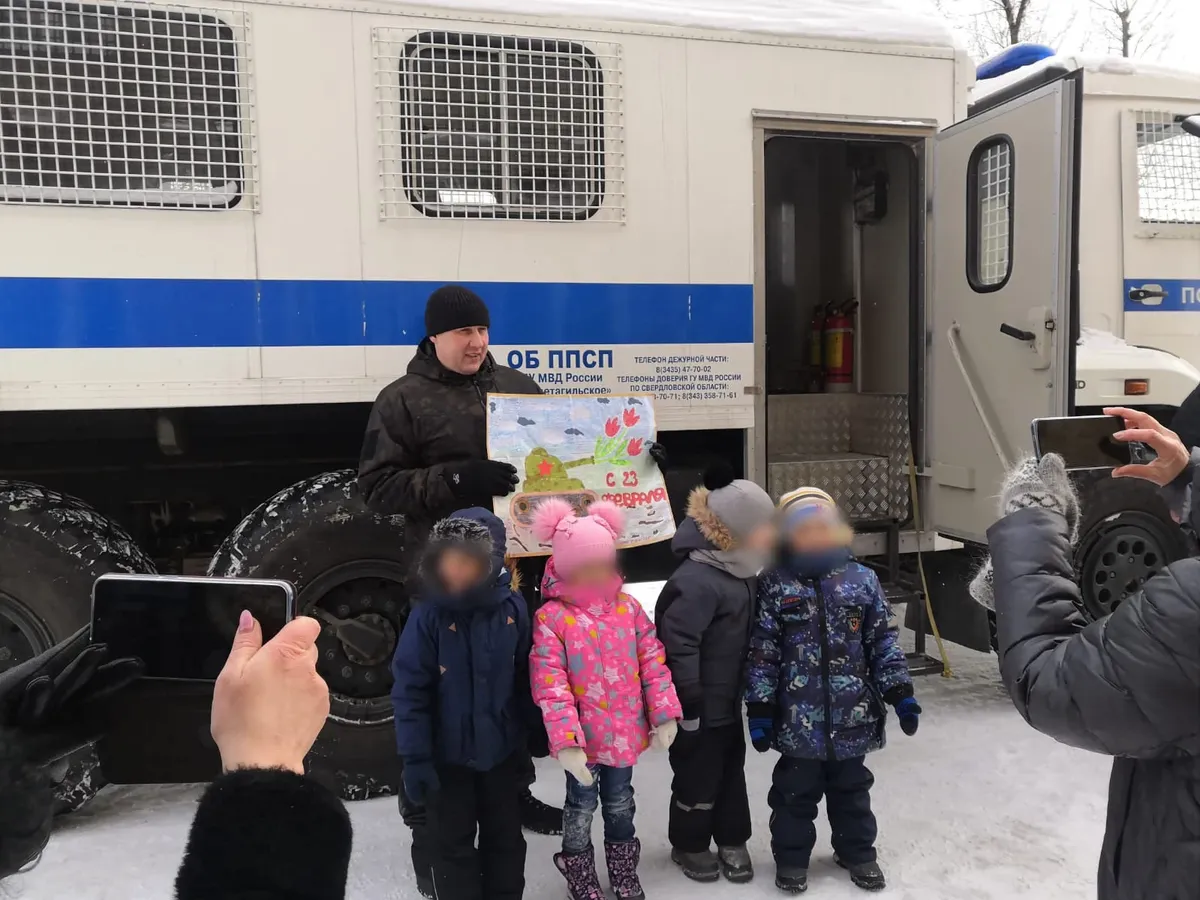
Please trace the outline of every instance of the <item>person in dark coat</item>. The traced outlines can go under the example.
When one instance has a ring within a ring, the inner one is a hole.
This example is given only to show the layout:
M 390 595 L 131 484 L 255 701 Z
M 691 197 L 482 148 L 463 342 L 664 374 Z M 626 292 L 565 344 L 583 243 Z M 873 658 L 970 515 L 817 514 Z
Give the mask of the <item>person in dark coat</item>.
M 36 657 L 0 671 L 0 880 L 36 862 L 50 838 L 55 802 L 49 769 L 80 747 L 102 735 L 102 703 L 138 678 L 144 667 L 138 659 L 110 659 L 106 646 L 90 642 L 90 627 L 83 626 L 75 634 Z
M 769 560 L 774 544 L 774 505 L 768 494 L 752 482 L 734 479 L 728 466 L 705 473 L 704 486 L 694 489 L 688 499 L 687 514 L 673 540 L 672 549 L 681 561 L 657 599 L 655 619 L 684 717 L 669 756 L 674 775 L 668 827 L 673 861 L 693 880 L 712 881 L 724 874 L 729 881 L 746 882 L 754 876 L 746 844 L 752 833 L 744 770 L 745 742 L 742 706 L 746 657 L 753 614 L 756 574 Z
M 876 573 L 852 558 L 853 533 L 830 496 L 818 488 L 804 487 L 785 494 L 780 502 L 785 538 L 779 564 L 759 577 L 757 620 L 751 636 L 746 700 L 751 740 L 759 753 L 773 748 L 781 754 L 773 773 L 770 793 L 772 849 L 776 862 L 776 886 L 794 894 L 807 889 L 807 871 L 816 839 L 815 817 L 824 795 L 837 860 L 861 889 L 883 890 L 886 880 L 876 860 L 877 823 L 869 805 L 873 776 L 865 764 L 865 754 L 885 746 L 885 703 L 895 707 L 905 734 L 915 734 L 921 710 L 915 699 L 905 656 L 889 623 L 890 609 Z
M 1088 624 L 1080 612 L 1081 594 L 1073 566 L 1073 546 L 1081 510 L 1061 458 L 1051 454 L 1036 462 L 1027 459 L 1008 474 L 1001 493 L 1001 519 L 987 531 L 991 558 L 970 586 L 973 598 L 996 611 L 1000 674 L 1018 712 L 1033 728 L 1070 746 L 1115 757 L 1109 788 L 1108 815 L 1098 874 L 1098 900 L 1189 900 L 1200 897 L 1200 558 L 1173 562 L 1120 604 L 1107 618 Z M 1158 453 L 1154 463 L 1117 468 L 1115 477 L 1142 477 L 1160 485 L 1177 519 L 1200 532 L 1200 449 L 1189 453 L 1177 436 L 1145 413 L 1124 409 L 1104 410 L 1125 417 L 1127 429 L 1115 437 L 1147 443 Z
M 507 538 L 501 519 L 482 507 L 456 512 L 433 527 L 421 565 L 423 599 L 406 622 L 393 663 L 393 699 L 398 751 L 404 763 L 404 788 L 409 799 L 426 807 L 428 835 L 431 842 L 434 895 L 442 900 L 480 900 L 484 895 L 499 900 L 517 900 L 523 895 L 526 846 L 521 828 L 519 762 L 526 753 L 528 729 L 541 729 L 541 717 L 532 701 L 529 678 L 531 632 L 527 606 L 503 561 Z
M 212 730 L 226 772 L 205 789 L 197 806 L 175 885 L 176 900 L 344 900 L 351 848 L 352 826 L 341 800 L 324 785 L 304 775 L 303 761 L 329 715 L 328 689 L 316 671 L 315 641 L 321 626 L 313 619 L 299 616 L 264 646 L 259 625 L 244 612 L 233 648 L 213 691 Z M 85 742 L 102 735 L 106 707 L 144 668 L 137 659 L 109 659 L 104 645 L 90 644 L 87 628 L 34 659 L 0 673 L 0 880 L 35 864 L 49 838 L 55 802 L 45 766 Z
M 492 508 L 493 497 L 510 495 L 519 479 L 512 464 L 487 459 L 486 394 L 541 394 L 539 385 L 527 375 L 496 363 L 489 351 L 490 312 L 482 299 L 466 287 L 447 285 L 432 292 L 425 309 L 425 335 L 405 374 L 381 391 L 371 412 L 360 458 L 358 489 L 368 507 L 386 515 L 404 515 L 409 546 L 419 547 L 433 524 L 457 509 L 473 507 Z M 524 827 L 538 834 L 561 834 L 563 812 L 536 799 L 529 790 L 536 777 L 532 758 L 520 761 L 524 789 L 521 798 Z M 419 888 L 430 897 L 429 862 L 422 830 L 423 811 L 400 791 L 401 816 L 413 830 L 412 857 Z M 538 589 L 545 565 L 544 558 L 522 560 L 523 591 L 531 610 L 539 605 Z

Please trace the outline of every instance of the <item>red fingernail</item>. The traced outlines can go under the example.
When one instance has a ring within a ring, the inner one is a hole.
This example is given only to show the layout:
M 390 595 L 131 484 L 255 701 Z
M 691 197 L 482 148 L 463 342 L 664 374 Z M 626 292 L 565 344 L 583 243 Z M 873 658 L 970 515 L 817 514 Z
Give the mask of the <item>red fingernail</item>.
M 238 627 L 238 632 L 247 632 L 252 630 L 254 621 L 251 613 L 247 610 L 243 610 L 240 615 Z

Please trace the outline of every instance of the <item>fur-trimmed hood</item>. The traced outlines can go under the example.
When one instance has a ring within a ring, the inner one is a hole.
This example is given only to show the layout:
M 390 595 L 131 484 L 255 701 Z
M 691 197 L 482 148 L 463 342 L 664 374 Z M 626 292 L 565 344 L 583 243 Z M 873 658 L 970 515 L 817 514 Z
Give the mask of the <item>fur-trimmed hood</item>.
M 691 491 L 688 498 L 685 521 L 680 525 L 672 542 L 672 549 L 676 554 L 685 555 L 694 550 L 711 550 L 728 551 L 736 548 L 736 540 L 724 523 L 718 518 L 709 505 L 708 500 L 711 492 L 707 487 L 699 486 Z

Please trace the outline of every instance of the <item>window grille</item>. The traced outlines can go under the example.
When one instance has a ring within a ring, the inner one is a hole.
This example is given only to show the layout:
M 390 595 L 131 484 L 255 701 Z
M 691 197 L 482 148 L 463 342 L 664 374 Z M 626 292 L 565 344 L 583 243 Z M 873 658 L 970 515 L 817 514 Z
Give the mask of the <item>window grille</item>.
M 1013 179 L 1014 149 L 1008 138 L 1000 137 L 990 139 L 980 144 L 972 155 L 968 170 L 968 195 L 969 199 L 967 239 L 969 280 L 974 290 L 984 292 L 1000 289 L 1007 281 L 1012 269 L 1014 184 Z
M 1139 217 L 1143 223 L 1200 225 L 1200 139 L 1183 131 L 1179 117 L 1169 112 L 1155 111 L 1140 111 L 1135 114 L 1138 198 Z
M 247 20 L 243 13 L 154 5 L 113 5 L 34 0 L 0 0 L 0 202 L 192 209 L 257 208 Z
M 618 46 L 482 34 L 424 33 L 394 42 L 386 30 L 375 31 L 381 150 L 381 219 L 417 216 L 572 221 L 594 218 L 622 221 L 624 211 L 624 176 L 621 66 Z

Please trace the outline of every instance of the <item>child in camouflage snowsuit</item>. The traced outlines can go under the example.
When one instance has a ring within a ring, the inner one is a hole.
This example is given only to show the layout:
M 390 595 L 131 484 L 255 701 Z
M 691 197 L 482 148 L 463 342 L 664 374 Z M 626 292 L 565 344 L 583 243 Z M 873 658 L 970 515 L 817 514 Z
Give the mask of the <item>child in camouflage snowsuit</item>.
M 884 746 L 885 702 L 895 707 L 906 735 L 915 733 L 920 709 L 916 703 L 904 653 L 889 626 L 890 609 L 874 571 L 854 561 L 851 551 L 852 532 L 829 495 L 815 488 L 799 488 L 780 499 L 784 538 L 779 564 L 759 577 L 757 621 L 751 638 L 746 698 L 751 741 L 760 753 L 772 748 L 780 752 L 769 796 L 773 853 L 777 864 L 776 887 L 797 894 L 807 889 L 807 871 L 816 836 L 815 821 L 819 799 L 824 795 L 838 864 L 849 870 L 855 884 L 867 890 L 881 890 L 885 884 L 874 846 L 877 830 L 868 795 L 874 778 L 863 762 L 866 753 Z

